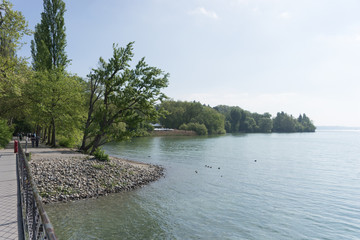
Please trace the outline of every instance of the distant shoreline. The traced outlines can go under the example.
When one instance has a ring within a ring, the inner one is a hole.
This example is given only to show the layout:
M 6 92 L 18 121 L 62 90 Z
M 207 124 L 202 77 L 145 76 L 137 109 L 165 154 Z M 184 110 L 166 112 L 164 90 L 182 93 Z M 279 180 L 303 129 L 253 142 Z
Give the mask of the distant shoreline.
M 182 130 L 174 129 L 171 129 L 167 130 L 155 130 L 151 132 L 150 131 L 150 136 L 198 136 L 198 134 L 194 131 Z
M 322 131 L 327 130 L 331 131 L 330 130 L 336 131 L 347 130 L 360 130 L 360 127 L 356 127 L 340 126 L 317 126 L 317 130 Z

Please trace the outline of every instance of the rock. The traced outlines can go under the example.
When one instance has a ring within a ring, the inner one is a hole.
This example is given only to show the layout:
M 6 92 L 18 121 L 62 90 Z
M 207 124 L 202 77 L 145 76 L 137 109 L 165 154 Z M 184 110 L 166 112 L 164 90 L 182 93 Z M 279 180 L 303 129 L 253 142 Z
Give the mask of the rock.
M 75 200 L 102 196 L 117 192 L 126 191 L 139 187 L 156 180 L 163 176 L 164 169 L 160 166 L 131 162 L 115 158 L 111 158 L 111 163 L 100 162 L 85 155 L 81 155 L 81 157 L 66 157 L 65 153 L 61 157 L 51 158 L 36 157 L 35 153 L 30 164 L 34 179 L 40 192 L 45 193 L 42 199 L 43 203 L 49 203 L 58 201 L 63 202 L 70 200 Z M 94 165 L 104 167 L 94 169 Z

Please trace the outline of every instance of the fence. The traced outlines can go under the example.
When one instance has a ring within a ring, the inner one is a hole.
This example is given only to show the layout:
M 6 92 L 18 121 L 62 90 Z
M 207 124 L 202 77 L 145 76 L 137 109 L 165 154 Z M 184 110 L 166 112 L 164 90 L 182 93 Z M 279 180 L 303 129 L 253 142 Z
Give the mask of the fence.
M 17 157 L 17 167 L 18 189 L 18 194 L 20 209 L 19 217 L 22 219 L 22 227 L 23 239 L 35 240 L 42 239 L 56 240 L 57 239 L 55 235 L 54 230 L 46 213 L 43 207 L 41 200 L 31 173 L 29 164 L 25 154 L 22 148 L 20 143 L 19 145 Z

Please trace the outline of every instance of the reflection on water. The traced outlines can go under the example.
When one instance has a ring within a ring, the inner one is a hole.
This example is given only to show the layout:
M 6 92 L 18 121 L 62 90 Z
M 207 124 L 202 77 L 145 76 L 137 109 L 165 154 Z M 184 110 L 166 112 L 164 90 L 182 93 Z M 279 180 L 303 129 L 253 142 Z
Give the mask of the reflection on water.
M 59 238 L 64 239 L 356 239 L 360 234 L 360 132 L 318 132 L 305 134 L 245 134 L 208 137 L 169 137 L 139 138 L 129 142 L 106 145 L 105 149 L 110 155 L 162 165 L 166 168 L 166 177 L 140 189 L 97 199 L 50 205 L 46 207 Z

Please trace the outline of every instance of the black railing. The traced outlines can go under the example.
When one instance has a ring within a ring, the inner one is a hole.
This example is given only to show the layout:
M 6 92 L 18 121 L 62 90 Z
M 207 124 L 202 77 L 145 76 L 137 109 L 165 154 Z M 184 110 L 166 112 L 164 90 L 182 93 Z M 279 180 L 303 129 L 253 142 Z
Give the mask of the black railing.
M 18 197 L 19 199 L 20 211 L 19 215 L 22 220 L 22 227 L 20 223 L 19 225 L 23 230 L 24 239 L 28 239 L 33 240 L 43 239 L 56 240 L 56 238 L 52 224 L 51 224 L 48 216 L 44 209 L 42 204 L 41 199 L 32 176 L 29 164 L 25 154 L 20 143 L 18 147 L 17 162 L 17 172 L 19 193 Z

